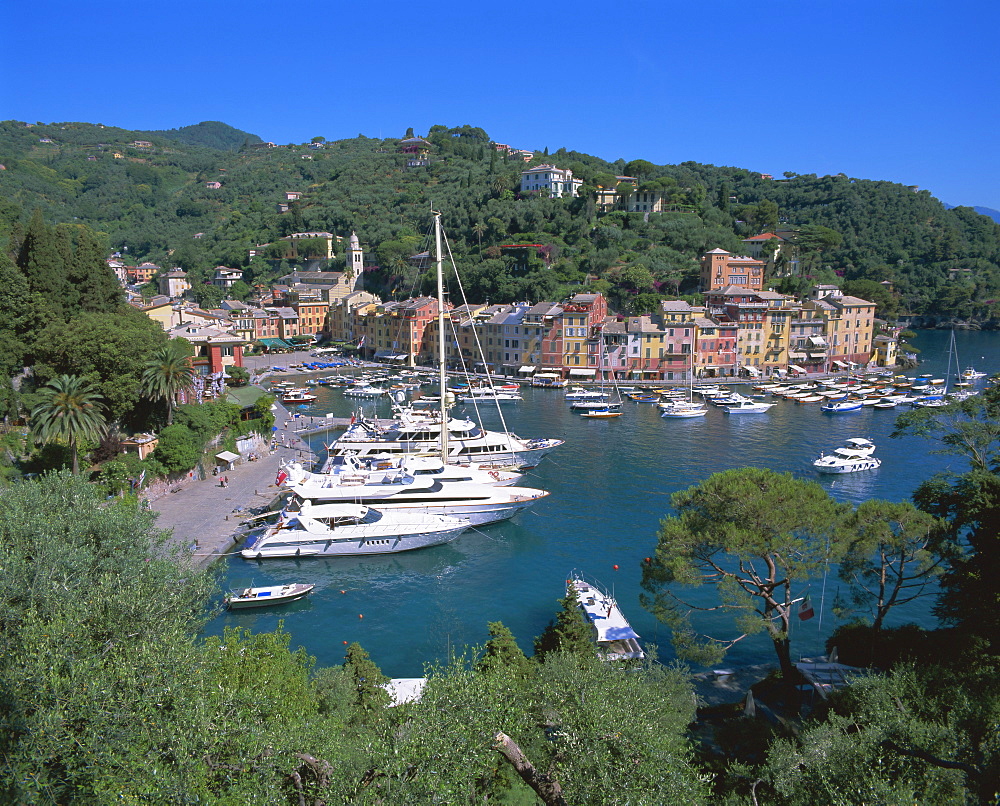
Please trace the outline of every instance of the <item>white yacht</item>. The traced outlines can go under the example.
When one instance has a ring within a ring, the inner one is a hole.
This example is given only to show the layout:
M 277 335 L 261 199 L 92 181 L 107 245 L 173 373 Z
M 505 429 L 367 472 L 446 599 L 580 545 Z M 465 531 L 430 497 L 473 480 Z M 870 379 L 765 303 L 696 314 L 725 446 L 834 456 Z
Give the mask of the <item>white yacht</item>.
M 592 627 L 598 655 L 603 661 L 618 660 L 643 659 L 645 655 L 638 641 L 639 637 L 631 627 L 620 610 L 615 599 L 595 584 L 584 579 L 574 572 L 567 581 L 568 592 L 574 592 L 580 607 Z
M 603 400 L 608 397 L 603 391 L 597 390 L 588 390 L 579 386 L 573 386 L 565 394 L 565 399 L 569 401 L 598 400 Z
M 609 401 L 607 394 L 600 398 L 576 400 L 571 402 L 570 408 L 575 410 L 596 411 L 621 408 L 622 403 Z
M 875 445 L 869 440 L 862 438 L 852 438 L 845 441 L 844 446 L 836 448 L 831 454 L 823 454 L 812 463 L 818 472 L 828 474 L 840 474 L 880 468 L 881 460 L 873 456 Z
M 290 485 L 310 478 L 350 486 L 373 483 L 389 483 L 392 478 L 408 474 L 420 478 L 427 477 L 456 482 L 473 482 L 497 486 L 509 486 L 518 482 L 524 475 L 511 469 L 482 464 L 449 464 L 434 456 L 406 455 L 397 457 L 377 456 L 362 460 L 353 454 L 329 460 L 318 473 L 310 473 L 298 462 L 283 464 L 277 480 L 278 487 L 283 483 Z
M 519 402 L 523 401 L 523 397 L 516 391 L 498 388 L 482 387 L 476 387 L 463 392 L 456 393 L 456 399 L 461 402 L 470 402 L 477 401 L 501 403 Z
M 738 413 L 763 413 L 767 411 L 776 404 L 772 403 L 757 401 L 748 398 L 744 398 L 731 405 L 727 405 L 723 406 L 724 411 L 729 414 Z
M 368 383 L 362 382 L 346 387 L 343 392 L 344 396 L 356 398 L 371 399 L 382 397 L 388 394 L 388 390 L 386 389 L 374 386 Z
M 246 559 L 313 556 L 349 556 L 393 553 L 443 544 L 455 539 L 470 526 L 468 520 L 447 516 L 407 511 L 385 511 L 362 505 L 340 503 L 315 505 L 305 500 L 296 512 L 283 511 L 277 522 L 258 533 L 240 553 Z
M 344 456 L 352 452 L 362 459 L 384 455 L 391 457 L 414 454 L 440 455 L 442 451 L 442 438 L 446 430 L 447 459 L 449 463 L 496 463 L 524 468 L 536 466 L 546 454 L 564 442 L 558 439 L 523 439 L 514 434 L 485 430 L 471 419 L 448 417 L 445 430 L 440 411 L 419 411 L 412 408 L 394 405 L 395 418 L 387 427 L 363 416 L 356 416 L 355 421 L 328 450 L 331 457 Z
M 546 491 L 533 488 L 498 485 L 502 472 L 445 466 L 440 475 L 413 473 L 408 465 L 413 459 L 407 459 L 398 469 L 383 471 L 358 471 L 327 473 L 307 473 L 299 467 L 289 467 L 287 483 L 295 497 L 286 508 L 290 513 L 298 510 L 304 501 L 315 504 L 352 503 L 377 507 L 381 511 L 407 511 L 454 516 L 467 520 L 471 526 L 479 526 L 506 520 L 548 495 Z

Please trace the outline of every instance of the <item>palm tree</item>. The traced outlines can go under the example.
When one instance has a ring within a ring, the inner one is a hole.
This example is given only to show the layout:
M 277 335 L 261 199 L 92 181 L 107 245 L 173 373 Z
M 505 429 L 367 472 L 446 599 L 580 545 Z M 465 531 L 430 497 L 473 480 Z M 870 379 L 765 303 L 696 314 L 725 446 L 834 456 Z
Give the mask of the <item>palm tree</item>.
M 191 388 L 193 384 L 194 372 L 187 351 L 180 341 L 171 341 L 154 352 L 151 358 L 145 364 L 146 368 L 141 379 L 142 390 L 151 400 L 165 400 L 167 406 L 167 424 L 171 425 L 176 399 L 178 394 Z
M 99 393 L 82 377 L 63 375 L 56 378 L 40 390 L 42 401 L 36 405 L 31 414 L 31 429 L 36 442 L 43 443 L 62 441 L 67 443 L 72 453 L 72 471 L 74 475 L 78 474 L 78 463 L 77 446 L 81 440 L 98 440 L 107 425 Z
M 472 226 L 472 230 L 477 236 L 479 243 L 479 248 L 480 256 L 482 253 L 482 247 L 481 243 L 482 239 L 482 235 L 486 232 L 487 228 L 485 224 L 481 221 L 479 221 Z

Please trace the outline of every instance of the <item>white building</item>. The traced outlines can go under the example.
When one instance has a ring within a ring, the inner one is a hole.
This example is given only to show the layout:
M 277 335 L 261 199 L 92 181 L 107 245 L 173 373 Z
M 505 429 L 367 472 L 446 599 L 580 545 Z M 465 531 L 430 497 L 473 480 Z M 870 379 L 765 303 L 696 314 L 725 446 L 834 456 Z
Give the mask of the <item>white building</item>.
M 552 165 L 544 164 L 522 171 L 520 192 L 547 192 L 548 198 L 560 198 L 564 196 L 575 196 L 582 185 L 582 180 L 574 179 L 572 171 L 568 169 L 559 169 Z
M 239 269 L 233 269 L 222 266 L 216 267 L 214 276 L 212 281 L 215 286 L 225 289 L 229 289 L 237 282 L 242 280 L 243 276 L 243 271 Z

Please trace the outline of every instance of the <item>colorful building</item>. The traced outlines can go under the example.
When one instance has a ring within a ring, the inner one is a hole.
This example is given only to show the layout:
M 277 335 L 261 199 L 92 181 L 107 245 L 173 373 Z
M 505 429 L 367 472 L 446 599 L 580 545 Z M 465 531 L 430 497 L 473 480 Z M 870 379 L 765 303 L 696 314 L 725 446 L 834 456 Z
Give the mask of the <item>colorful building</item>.
M 704 254 L 701 261 L 701 290 L 706 293 L 730 286 L 737 286 L 762 291 L 764 276 L 765 262 L 751 257 L 734 255 L 718 247 Z

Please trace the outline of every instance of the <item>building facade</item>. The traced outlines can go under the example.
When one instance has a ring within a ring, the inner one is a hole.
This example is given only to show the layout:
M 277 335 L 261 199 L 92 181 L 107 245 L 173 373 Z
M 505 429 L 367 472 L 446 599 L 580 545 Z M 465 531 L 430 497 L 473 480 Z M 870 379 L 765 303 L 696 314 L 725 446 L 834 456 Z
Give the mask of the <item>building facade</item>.
M 582 180 L 575 179 L 571 170 L 557 168 L 553 165 L 545 164 L 523 170 L 521 175 L 520 192 L 525 193 L 533 192 L 546 195 L 550 198 L 575 197 L 582 184 Z

